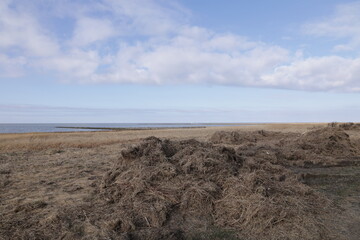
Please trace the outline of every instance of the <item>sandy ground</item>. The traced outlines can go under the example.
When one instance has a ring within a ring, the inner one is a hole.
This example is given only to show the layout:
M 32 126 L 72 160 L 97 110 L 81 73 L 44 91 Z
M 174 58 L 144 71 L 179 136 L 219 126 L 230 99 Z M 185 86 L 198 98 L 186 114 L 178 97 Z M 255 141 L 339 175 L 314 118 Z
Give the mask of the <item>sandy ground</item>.
M 188 139 L 193 138 L 206 142 L 216 131 L 253 131 L 262 130 L 289 133 L 303 134 L 314 129 L 326 126 L 326 124 L 267 124 L 261 125 L 230 127 L 213 127 L 189 129 L 168 129 L 110 132 L 37 133 L 15 134 L 0 134 L 0 223 L 0 239 L 47 239 L 43 233 L 36 232 L 34 226 L 40 226 L 60 216 L 62 212 L 72 206 L 76 206 L 80 203 L 90 203 L 105 174 L 113 168 L 115 163 L 119 158 L 120 151 L 130 144 L 136 144 L 141 139 L 151 136 L 173 139 Z M 360 167 L 353 164 L 349 166 L 321 167 L 306 168 L 300 167 L 291 167 L 292 171 L 304 175 L 305 183 L 318 191 L 326 194 L 340 210 L 334 214 L 338 217 L 331 216 L 329 222 L 338 227 L 341 239 L 360 240 Z M 358 141 L 360 137 L 360 131 L 347 131 L 351 140 Z M 82 238 L 82 233 L 78 235 L 64 235 L 62 239 Z M 82 217 L 87 218 L 89 214 L 85 208 Z M 90 226 L 83 231 L 91 234 Z M 56 231 L 56 229 L 49 229 L 49 231 Z

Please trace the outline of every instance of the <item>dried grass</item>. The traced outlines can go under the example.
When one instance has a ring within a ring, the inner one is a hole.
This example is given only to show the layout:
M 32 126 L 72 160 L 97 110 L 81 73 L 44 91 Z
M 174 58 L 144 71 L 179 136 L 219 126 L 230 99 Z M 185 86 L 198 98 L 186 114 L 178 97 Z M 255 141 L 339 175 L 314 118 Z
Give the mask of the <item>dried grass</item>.
M 354 122 L 342 123 L 333 122 L 328 124 L 328 127 L 334 128 L 338 128 L 344 130 L 360 130 L 360 123 L 352 123 Z
M 210 142 L 191 140 L 170 140 L 153 137 L 146 139 L 135 145 L 118 145 L 88 149 L 68 149 L 64 152 L 51 154 L 59 148 L 98 146 L 116 141 L 124 141 L 124 136 L 92 133 L 49 136 L 45 135 L 37 136 L 30 141 L 29 136 L 1 141 L 0 146 L 10 144 L 6 151 L 15 151 L 22 143 L 27 150 L 55 148 L 43 152 L 13 153 L 0 154 L 0 160 L 3 164 L 0 169 L 0 199 L 13 208 L 6 209 L 4 204 L 0 226 L 0 239 L 55 239 L 197 239 L 338 239 L 330 235 L 333 229 L 327 229 L 326 214 L 333 209 L 326 197 L 303 184 L 294 173 L 282 166 L 293 165 L 301 165 L 309 161 L 325 165 L 341 156 L 354 156 L 358 154 L 358 147 L 342 129 L 328 127 L 300 133 L 285 133 L 262 131 L 239 133 L 243 138 L 254 134 L 255 138 L 250 137 L 246 140 L 230 141 L 222 139 Z M 119 157 L 110 171 L 109 156 L 103 151 L 111 151 L 111 160 Z M 39 168 L 47 159 L 56 160 L 45 168 Z M 49 191 L 57 190 L 56 201 L 52 201 L 51 192 L 45 192 L 45 188 Z M 25 197 L 17 202 L 16 194 L 21 190 Z M 101 168 L 96 177 L 87 173 Z M 91 164 L 85 168 L 80 164 L 90 159 Z M 78 186 L 84 187 L 77 192 L 67 190 Z M 36 185 L 36 193 L 32 194 L 32 184 Z M 26 173 L 34 174 L 33 178 L 25 177 Z M 235 135 L 224 132 L 222 136 Z M 22 164 L 21 168 L 13 168 L 18 164 Z M 60 189 L 52 184 L 59 184 Z M 23 183 L 32 179 L 27 185 Z M 41 158 L 44 162 L 36 162 Z
M 340 161 L 346 158 L 350 158 L 360 154 L 360 150 L 358 146 L 352 142 L 348 134 L 343 130 L 339 128 L 327 127 L 306 132 L 292 141 L 282 143 L 280 147 L 280 153 L 279 155 L 280 161 L 302 166 L 312 166 L 310 165 L 327 166 L 335 165 Z
M 248 158 L 253 158 L 259 160 L 265 161 L 275 164 L 279 164 L 287 166 L 292 165 L 305 167 L 316 166 L 331 166 L 340 164 L 345 159 L 354 158 L 360 154 L 360 148 L 359 139 L 350 139 L 349 134 L 335 124 L 330 124 L 328 127 L 318 128 L 306 131 L 301 134 L 291 133 L 284 133 L 267 131 L 245 132 L 218 132 L 212 135 L 209 140 L 216 143 L 227 144 L 236 148 L 238 154 Z M 247 136 L 254 136 L 252 139 Z
M 234 144 L 239 145 L 247 143 L 256 143 L 263 140 L 272 138 L 276 138 L 283 137 L 289 135 L 284 133 L 271 131 L 259 130 L 257 131 L 219 131 L 214 133 L 210 138 L 210 142 L 217 144 Z
M 195 141 L 172 141 L 153 138 L 148 138 L 138 145 L 129 148 L 123 151 L 116 167 L 104 177 L 102 194 L 105 200 L 115 205 L 117 220 L 113 230 L 122 233 L 138 231 L 144 228 L 150 228 L 177 229 L 183 232 L 188 233 L 205 230 L 212 226 L 233 229 L 240 235 L 252 239 L 300 239 L 322 239 L 328 233 L 320 219 L 328 205 L 327 199 L 299 182 L 296 176 L 282 167 L 273 165 L 269 163 L 245 161 L 234 149 Z
M 325 198 L 303 184 L 299 184 L 298 178 L 281 167 L 270 164 L 258 164 L 258 169 L 250 171 L 238 177 L 228 179 L 224 186 L 223 197 L 217 203 L 217 224 L 224 227 L 230 227 L 240 229 L 248 239 L 324 239 L 327 233 L 327 230 L 322 223 L 321 216 L 329 205 L 329 201 Z
M 98 133 L 88 133 L 84 134 L 74 133 L 53 134 L 49 133 L 44 133 L 40 134 L 17 134 L 1 136 L 0 141 L 0 153 L 23 152 L 40 151 L 48 149 L 62 150 L 68 148 L 91 148 L 100 146 L 105 145 L 111 145 L 125 141 L 119 136 L 114 135 L 116 134 L 105 135 L 101 135 L 100 134 L 98 138 Z

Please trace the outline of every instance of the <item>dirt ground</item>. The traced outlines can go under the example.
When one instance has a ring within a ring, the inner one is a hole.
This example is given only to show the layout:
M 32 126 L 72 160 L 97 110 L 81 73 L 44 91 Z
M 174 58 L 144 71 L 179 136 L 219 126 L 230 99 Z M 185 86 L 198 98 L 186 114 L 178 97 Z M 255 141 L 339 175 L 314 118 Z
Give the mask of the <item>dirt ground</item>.
M 0 134 L 0 239 L 347 239 L 351 240 L 360 239 L 360 129 L 355 125 L 323 124 L 273 124 L 232 127 L 211 127 L 195 129 L 164 129 L 136 131 L 8 134 Z

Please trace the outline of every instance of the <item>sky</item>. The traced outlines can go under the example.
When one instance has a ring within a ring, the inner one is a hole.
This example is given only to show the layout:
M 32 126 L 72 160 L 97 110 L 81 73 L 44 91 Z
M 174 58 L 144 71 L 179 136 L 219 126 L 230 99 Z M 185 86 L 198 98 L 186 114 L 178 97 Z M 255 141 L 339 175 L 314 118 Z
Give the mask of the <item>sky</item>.
M 0 123 L 167 123 L 256 122 L 305 122 L 360 121 L 360 1 L 332 0 L 305 0 L 299 1 L 277 0 L 226 0 L 222 1 L 206 0 L 0 0 Z

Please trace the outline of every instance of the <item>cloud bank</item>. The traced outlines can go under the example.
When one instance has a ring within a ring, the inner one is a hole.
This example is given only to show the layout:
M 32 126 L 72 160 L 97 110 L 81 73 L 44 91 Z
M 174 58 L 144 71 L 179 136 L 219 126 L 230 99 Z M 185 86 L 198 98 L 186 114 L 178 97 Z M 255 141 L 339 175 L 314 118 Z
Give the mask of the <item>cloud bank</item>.
M 338 55 L 304 57 L 296 50 L 290 50 L 275 44 L 257 41 L 232 33 L 221 33 L 202 27 L 191 24 L 191 12 L 174 1 L 130 0 L 73 1 L 65 0 L 47 3 L 46 11 L 41 6 L 47 1 L 22 1 L 2 0 L 0 6 L 0 78 L 6 79 L 14 77 L 28 76 L 34 72 L 53 75 L 62 80 L 93 84 L 106 83 L 157 84 L 207 84 L 281 88 L 307 90 L 330 91 L 345 91 L 356 92 L 360 91 L 360 57 L 345 57 Z M 333 17 L 320 21 L 303 25 L 303 33 L 316 37 L 335 37 L 341 39 L 345 42 L 334 46 L 334 50 L 358 49 L 360 45 L 360 2 L 337 6 Z

